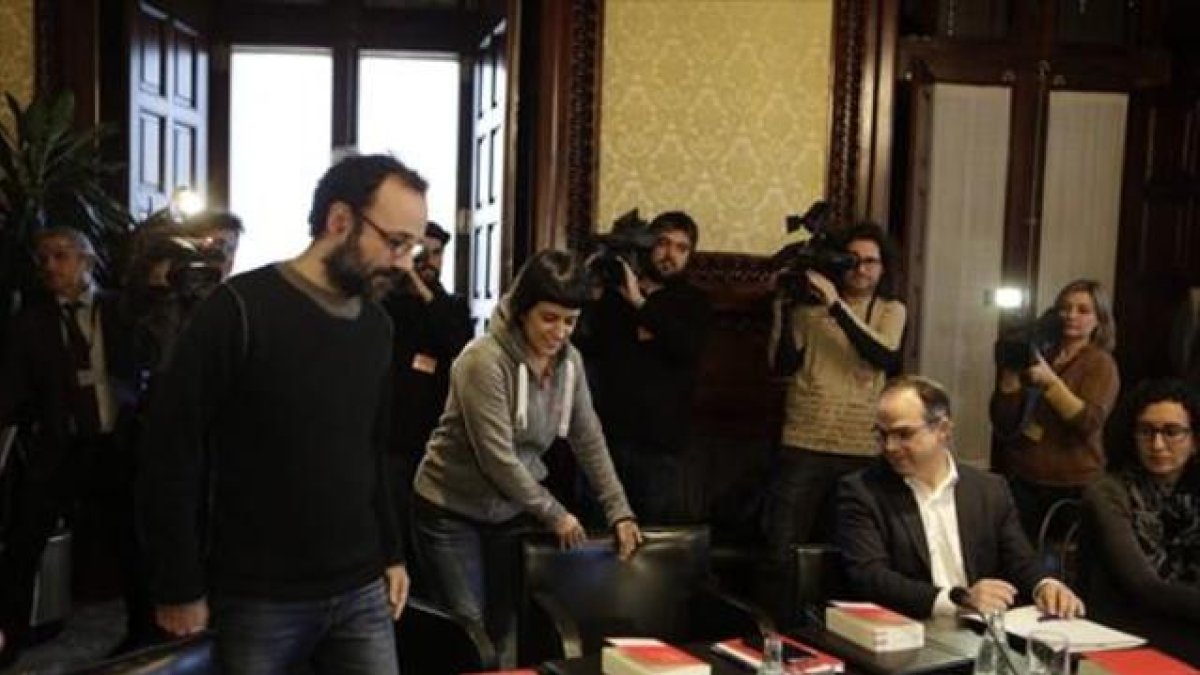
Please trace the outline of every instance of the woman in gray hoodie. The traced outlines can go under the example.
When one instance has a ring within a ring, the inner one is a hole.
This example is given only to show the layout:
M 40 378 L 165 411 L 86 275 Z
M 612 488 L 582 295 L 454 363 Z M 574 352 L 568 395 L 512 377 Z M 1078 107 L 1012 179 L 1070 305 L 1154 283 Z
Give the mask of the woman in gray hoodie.
M 555 533 L 564 549 L 578 546 L 587 536 L 579 521 L 540 482 L 548 473 L 541 457 L 558 437 L 566 439 L 614 530 L 618 553 L 623 559 L 631 556 L 642 537 L 613 466 L 586 381 L 581 356 L 568 340 L 590 291 L 580 261 L 570 253 L 549 249 L 535 254 L 520 272 L 510 293 L 500 302 L 486 333 L 469 344 L 453 364 L 447 404 L 414 480 L 414 535 L 419 558 L 432 593 L 447 609 L 484 626 L 507 667 L 516 656 L 512 627 L 515 600 L 512 596 L 517 560 L 514 534 L 537 523 Z

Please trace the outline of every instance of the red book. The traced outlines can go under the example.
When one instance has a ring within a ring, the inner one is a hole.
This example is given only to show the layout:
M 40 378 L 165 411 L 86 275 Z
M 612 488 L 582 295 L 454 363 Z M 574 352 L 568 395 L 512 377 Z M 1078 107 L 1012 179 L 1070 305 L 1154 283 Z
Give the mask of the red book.
M 710 675 L 711 665 L 674 646 L 653 639 L 627 639 L 615 638 L 608 641 L 614 645 L 606 647 L 602 650 L 602 668 L 605 675 Z
M 846 667 L 842 660 L 803 643 L 786 636 L 780 636 L 784 647 L 784 661 L 790 672 L 809 674 L 828 673 L 843 673 Z M 745 639 L 738 638 L 717 642 L 711 647 L 714 652 L 739 661 L 755 669 L 762 664 L 762 654 L 760 650 L 746 643 Z
M 1085 652 L 1086 661 L 1099 666 L 1101 670 L 1097 671 L 1092 669 L 1098 675 L 1102 673 L 1110 675 L 1199 675 L 1200 670 L 1152 648 L 1140 648 L 1136 649 L 1094 652 Z

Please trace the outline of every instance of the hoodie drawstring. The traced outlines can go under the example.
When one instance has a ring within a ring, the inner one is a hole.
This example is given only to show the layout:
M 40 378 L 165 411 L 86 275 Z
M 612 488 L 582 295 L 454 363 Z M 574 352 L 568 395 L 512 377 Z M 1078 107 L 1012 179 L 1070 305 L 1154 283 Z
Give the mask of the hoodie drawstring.
M 517 405 L 516 418 L 517 428 L 523 430 L 528 428 L 528 385 L 529 375 L 527 366 L 522 362 L 518 369 Z
M 576 376 L 574 363 L 567 359 L 563 364 L 564 370 L 561 412 L 557 430 L 558 437 L 566 438 L 569 432 L 574 399 Z M 523 430 L 528 428 L 529 371 L 526 364 L 522 363 L 518 367 L 516 423 L 517 428 Z
M 558 437 L 565 439 L 569 432 L 575 385 L 575 370 L 573 361 L 567 360 L 565 364 L 563 401 L 558 429 Z

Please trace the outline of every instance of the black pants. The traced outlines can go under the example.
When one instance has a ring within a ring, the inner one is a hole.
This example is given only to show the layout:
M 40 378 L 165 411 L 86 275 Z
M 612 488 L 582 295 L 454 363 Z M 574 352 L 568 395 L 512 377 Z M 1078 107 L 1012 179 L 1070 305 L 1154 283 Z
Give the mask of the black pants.
M 0 625 L 7 637 L 19 646 L 29 630 L 33 586 L 46 543 L 60 518 L 71 518 L 77 507 L 86 509 L 102 527 L 101 536 L 108 541 L 120 562 L 123 589 L 130 623 L 151 621 L 152 613 L 145 582 L 144 561 L 138 551 L 133 506 L 133 464 L 131 456 L 109 435 L 74 440 L 66 451 L 50 452 L 34 446 L 25 471 L 15 490 L 11 518 L 0 559 Z
M 761 604 L 772 611 L 776 618 L 785 621 L 794 621 L 797 608 L 792 606 L 793 590 L 791 548 L 793 544 L 826 543 L 836 541 L 836 485 L 843 476 L 871 465 L 876 460 L 872 457 L 835 454 L 785 446 L 781 449 L 776 472 L 769 487 L 764 521 L 767 544 L 757 595 Z

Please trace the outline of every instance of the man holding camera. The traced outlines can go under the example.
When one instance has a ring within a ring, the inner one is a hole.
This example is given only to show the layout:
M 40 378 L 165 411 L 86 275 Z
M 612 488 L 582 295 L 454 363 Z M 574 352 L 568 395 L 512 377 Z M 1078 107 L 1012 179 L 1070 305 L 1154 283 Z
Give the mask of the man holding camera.
M 647 226 L 655 240 L 637 274 L 626 260 L 619 261 L 623 273 L 619 284 L 602 287 L 599 298 L 586 307 L 575 340 L 586 359 L 595 402 L 618 474 L 634 511 L 645 524 L 673 524 L 696 521 L 700 515 L 690 488 L 688 459 L 692 401 L 699 358 L 710 323 L 711 309 L 707 296 L 687 280 L 684 274 L 698 240 L 698 227 L 689 215 L 678 210 L 660 214 Z
M 899 370 L 906 307 L 892 296 L 891 275 L 896 255 L 883 229 L 872 223 L 861 223 L 837 235 L 833 246 L 843 253 L 853 254 L 847 265 L 835 270 L 804 269 L 791 271 L 802 275 L 808 292 L 799 297 L 784 291 L 776 301 L 768 357 L 773 373 L 788 378 L 779 468 L 769 489 L 766 519 L 768 549 L 765 599 L 778 599 L 786 588 L 790 545 L 828 539 L 831 533 L 818 529 L 832 522 L 832 497 L 837 481 L 845 474 L 866 467 L 877 452 L 871 432 L 875 402 L 888 374 Z

